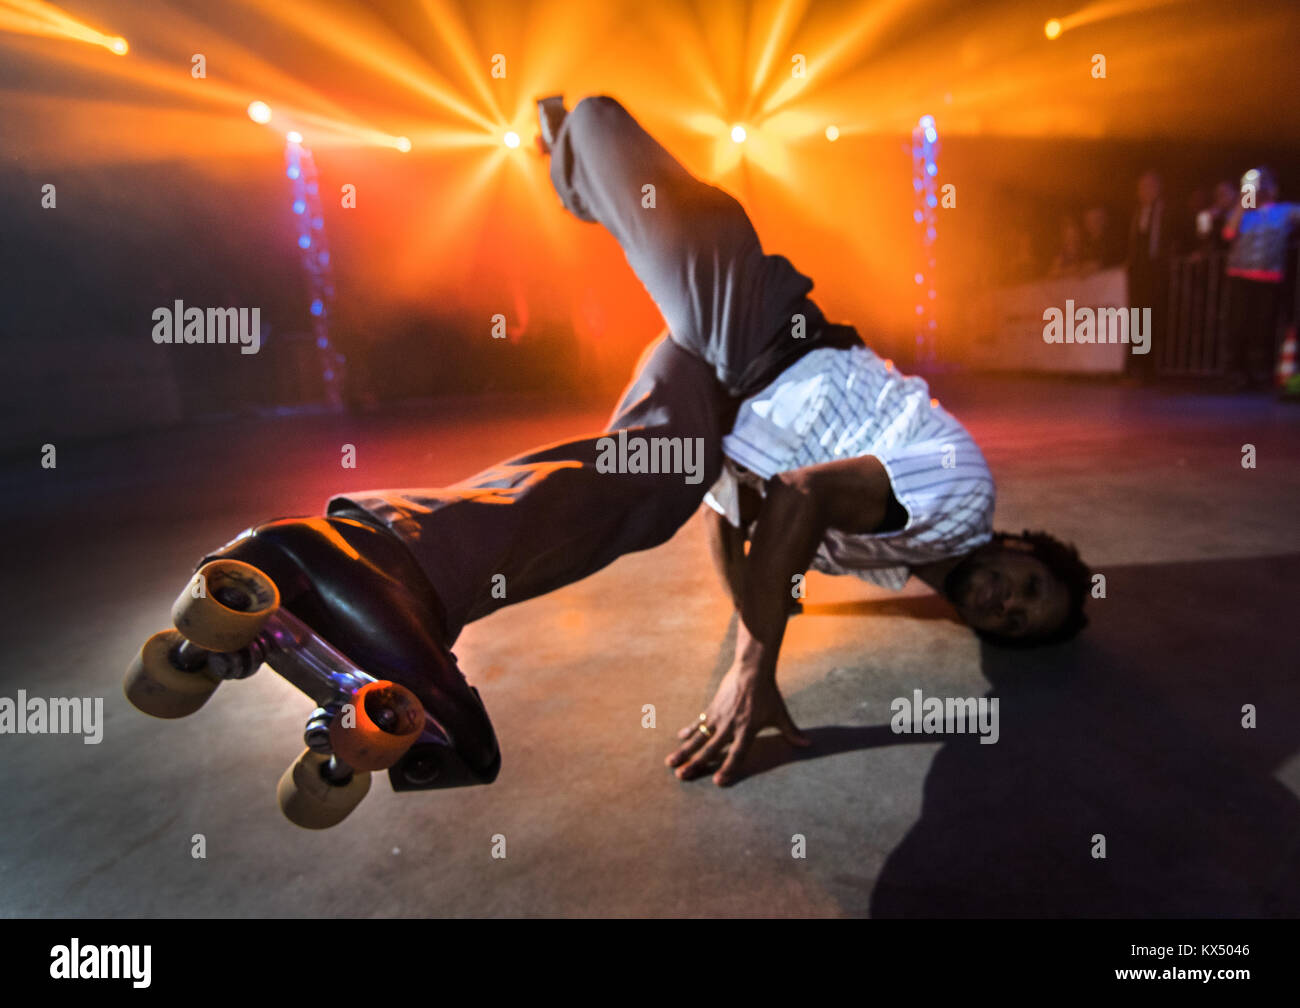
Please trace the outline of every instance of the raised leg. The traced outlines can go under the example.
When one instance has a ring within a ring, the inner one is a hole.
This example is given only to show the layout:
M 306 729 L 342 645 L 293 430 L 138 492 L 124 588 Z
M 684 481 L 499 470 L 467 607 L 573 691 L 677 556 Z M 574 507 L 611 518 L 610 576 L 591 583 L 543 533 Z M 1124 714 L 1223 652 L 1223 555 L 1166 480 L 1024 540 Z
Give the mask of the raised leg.
M 621 244 L 629 263 L 657 305 L 674 340 L 710 364 L 728 393 L 742 397 L 752 394 L 821 339 L 824 317 L 808 296 L 813 283 L 782 256 L 765 254 L 746 212 L 731 195 L 694 177 L 612 97 L 594 96 L 583 99 L 563 120 L 552 148 L 550 178 L 565 207 L 581 219 L 602 223 Z

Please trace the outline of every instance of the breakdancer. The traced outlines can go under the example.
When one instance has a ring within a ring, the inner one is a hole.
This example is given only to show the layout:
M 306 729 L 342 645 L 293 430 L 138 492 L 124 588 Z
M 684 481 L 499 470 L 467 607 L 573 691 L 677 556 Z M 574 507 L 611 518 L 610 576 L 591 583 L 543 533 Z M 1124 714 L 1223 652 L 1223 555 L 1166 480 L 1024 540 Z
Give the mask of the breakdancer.
M 808 569 L 856 576 L 898 590 L 913 574 L 945 596 L 977 634 L 1014 647 L 1066 639 L 1081 629 L 1089 573 L 1074 550 L 1041 533 L 993 533 L 994 484 L 978 447 L 959 422 L 932 400 L 922 379 L 903 376 L 867 348 L 851 327 L 829 323 L 809 296 L 813 283 L 782 256 L 765 254 L 745 212 L 734 198 L 692 176 L 612 98 L 598 95 L 566 111 L 558 96 L 538 103 L 551 180 L 565 209 L 610 230 L 665 319 L 666 331 L 646 349 L 606 431 L 534 449 L 448 488 L 370 491 L 336 496 L 323 517 L 283 519 L 251 528 L 216 554 L 258 565 L 278 583 L 283 605 L 360 665 L 411 688 L 445 728 L 453 746 L 436 754 L 441 769 L 406 780 L 409 788 L 491 782 L 500 768 L 499 749 L 482 701 L 460 672 L 450 648 L 468 622 L 584 578 L 625 554 L 661 545 L 707 502 L 713 554 L 740 615 L 734 662 L 705 711 L 679 734 L 682 744 L 666 761 L 685 780 L 715 768 L 718 785 L 734 781 L 756 734 L 773 725 L 794 745 L 809 744 L 789 715 L 776 684 L 777 657 L 798 581 Z M 398 787 L 403 765 L 389 772 Z

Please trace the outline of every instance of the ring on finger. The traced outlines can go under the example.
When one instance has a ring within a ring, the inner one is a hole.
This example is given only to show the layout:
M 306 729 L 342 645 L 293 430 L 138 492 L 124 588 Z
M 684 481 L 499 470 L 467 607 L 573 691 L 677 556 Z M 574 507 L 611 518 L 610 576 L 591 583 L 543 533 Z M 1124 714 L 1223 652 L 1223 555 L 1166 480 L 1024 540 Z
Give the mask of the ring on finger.
M 707 726 L 707 717 L 706 713 L 701 713 L 699 716 L 699 721 L 697 725 L 697 730 L 707 738 L 711 737 L 713 731 Z

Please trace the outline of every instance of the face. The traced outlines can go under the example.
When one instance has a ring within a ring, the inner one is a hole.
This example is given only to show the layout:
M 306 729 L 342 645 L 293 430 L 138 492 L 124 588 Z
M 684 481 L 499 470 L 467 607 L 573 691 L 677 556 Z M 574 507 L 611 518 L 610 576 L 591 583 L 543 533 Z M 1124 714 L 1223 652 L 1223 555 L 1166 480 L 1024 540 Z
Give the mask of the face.
M 1008 637 L 1026 637 L 1050 632 L 1063 623 L 1069 610 L 1069 595 L 1065 586 L 1033 555 L 1029 544 L 1013 539 L 977 551 L 953 571 L 947 587 L 950 599 L 962 617 L 972 628 Z
M 1152 174 L 1144 174 L 1139 180 L 1137 189 L 1139 201 L 1145 204 L 1154 201 L 1159 194 L 1160 185 L 1158 177 Z

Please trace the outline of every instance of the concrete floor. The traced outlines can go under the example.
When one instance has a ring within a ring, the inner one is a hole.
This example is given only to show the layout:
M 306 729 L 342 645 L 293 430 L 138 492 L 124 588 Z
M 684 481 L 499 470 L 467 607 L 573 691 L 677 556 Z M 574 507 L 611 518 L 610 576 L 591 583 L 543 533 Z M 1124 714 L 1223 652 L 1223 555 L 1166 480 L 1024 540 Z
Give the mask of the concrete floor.
M 146 635 L 167 625 L 168 607 L 199 556 L 255 520 L 317 511 L 335 490 L 450 482 L 521 448 L 600 425 L 604 410 L 479 410 L 472 415 L 248 420 L 112 441 L 63 445 L 53 472 L 26 457 L 0 468 L 5 528 L 2 696 L 104 696 L 105 738 L 97 747 L 68 736 L 1 736 L 0 914 L 52 916 L 752 915 L 1001 916 L 1291 915 L 1300 913 L 1300 706 L 1295 625 L 1300 601 L 1300 408 L 1259 399 L 1185 395 L 1079 383 L 942 376 L 934 389 L 981 441 L 1000 484 L 999 526 L 1042 526 L 1075 541 L 1108 582 L 1107 598 L 1092 603 L 1093 625 L 1076 644 L 1021 655 L 984 648 L 919 586 L 896 596 L 849 580 L 811 576 L 807 612 L 791 623 L 779 678 L 794 717 L 817 744 L 797 758 L 777 739 L 756 746 L 749 777 L 731 789 L 677 781 L 661 763 L 727 666 L 735 625 L 708 567 L 698 518 L 660 550 L 627 557 L 588 580 L 470 626 L 455 651 L 482 692 L 503 742 L 504 770 L 492 787 L 394 795 L 382 777 L 351 819 L 326 833 L 302 832 L 282 819 L 273 800 L 276 778 L 295 755 L 309 702 L 269 671 L 223 688 L 188 722 L 156 722 L 131 709 L 120 694 L 121 671 Z M 1000 697 L 1001 742 L 892 734 L 889 703 L 919 687 L 927 695 Z M 358 445 L 359 469 L 338 468 L 342 443 Z M 1245 442 L 1257 445 L 1258 469 L 1240 467 Z M 1241 728 L 1241 706 L 1257 705 L 1258 728 Z M 1095 833 L 1106 835 L 1107 859 L 1089 856 Z M 656 705 L 657 728 L 641 728 L 642 705 Z M 791 858 L 792 835 L 806 837 L 807 859 Z M 491 858 L 493 835 L 505 834 L 507 858 Z M 207 859 L 191 858 L 193 835 L 206 837 Z

